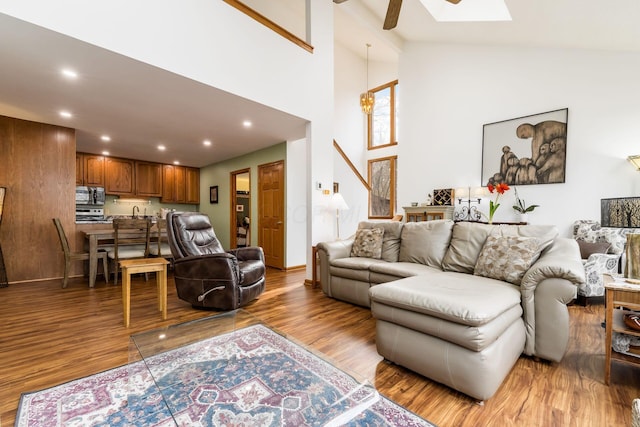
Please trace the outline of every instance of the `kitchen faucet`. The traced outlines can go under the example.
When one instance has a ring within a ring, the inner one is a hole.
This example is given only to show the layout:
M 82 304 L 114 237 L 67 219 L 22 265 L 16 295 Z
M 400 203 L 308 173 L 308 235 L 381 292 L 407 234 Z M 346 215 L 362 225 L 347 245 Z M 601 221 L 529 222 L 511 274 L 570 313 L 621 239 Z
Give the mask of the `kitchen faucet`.
M 139 214 L 139 207 L 136 205 L 133 206 L 132 218 L 135 219 L 137 218 L 136 212 L 136 208 Z

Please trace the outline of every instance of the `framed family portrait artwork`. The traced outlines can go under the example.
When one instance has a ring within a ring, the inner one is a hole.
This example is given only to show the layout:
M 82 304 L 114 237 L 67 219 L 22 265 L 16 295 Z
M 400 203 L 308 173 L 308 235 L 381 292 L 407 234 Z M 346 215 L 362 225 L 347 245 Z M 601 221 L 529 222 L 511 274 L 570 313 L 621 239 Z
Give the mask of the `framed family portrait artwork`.
M 482 172 L 482 185 L 505 183 L 511 185 L 522 185 L 564 183 L 566 171 L 566 155 L 568 112 L 567 108 L 483 125 Z

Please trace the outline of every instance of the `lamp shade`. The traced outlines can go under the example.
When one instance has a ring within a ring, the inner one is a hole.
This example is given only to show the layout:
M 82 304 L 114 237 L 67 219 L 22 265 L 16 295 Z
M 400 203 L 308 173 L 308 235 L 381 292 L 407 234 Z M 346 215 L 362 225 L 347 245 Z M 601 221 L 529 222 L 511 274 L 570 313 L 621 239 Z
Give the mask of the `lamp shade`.
M 348 210 L 349 208 L 345 201 L 343 197 L 340 193 L 337 192 L 333 194 L 333 195 L 330 202 L 330 208 L 337 210 Z
M 636 169 L 640 171 L 640 155 L 633 155 L 628 157 L 628 160 Z

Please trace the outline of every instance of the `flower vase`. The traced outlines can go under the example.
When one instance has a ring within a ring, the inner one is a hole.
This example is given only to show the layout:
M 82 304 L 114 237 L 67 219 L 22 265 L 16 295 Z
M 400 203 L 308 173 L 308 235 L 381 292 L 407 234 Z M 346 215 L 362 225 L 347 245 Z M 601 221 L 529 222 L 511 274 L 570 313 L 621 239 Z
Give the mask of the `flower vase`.
M 521 213 L 520 216 L 520 222 L 523 223 L 528 223 L 528 214 L 526 213 Z

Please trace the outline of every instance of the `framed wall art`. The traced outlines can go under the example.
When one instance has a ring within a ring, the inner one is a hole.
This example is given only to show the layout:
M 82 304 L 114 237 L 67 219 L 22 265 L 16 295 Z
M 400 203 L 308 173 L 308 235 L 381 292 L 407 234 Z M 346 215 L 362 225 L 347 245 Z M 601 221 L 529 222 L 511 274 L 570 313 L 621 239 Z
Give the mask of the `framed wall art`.
M 565 183 L 566 165 L 566 148 L 567 138 L 568 108 L 537 114 L 483 125 L 482 176 L 482 185 L 503 183 L 514 185 Z
M 213 204 L 217 204 L 218 202 L 218 186 L 210 186 L 210 203 Z
M 630 197 L 626 198 L 617 198 L 601 199 L 601 226 L 606 227 L 629 228 L 640 228 L 640 197 Z

